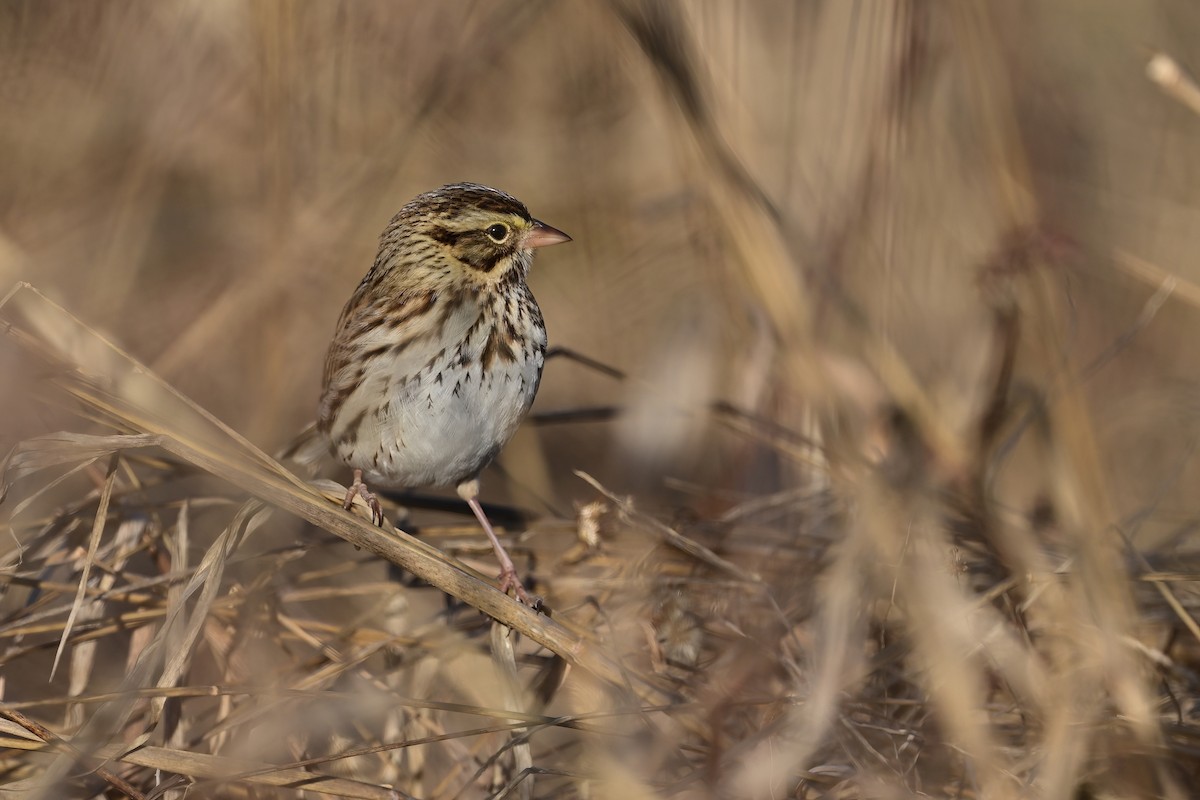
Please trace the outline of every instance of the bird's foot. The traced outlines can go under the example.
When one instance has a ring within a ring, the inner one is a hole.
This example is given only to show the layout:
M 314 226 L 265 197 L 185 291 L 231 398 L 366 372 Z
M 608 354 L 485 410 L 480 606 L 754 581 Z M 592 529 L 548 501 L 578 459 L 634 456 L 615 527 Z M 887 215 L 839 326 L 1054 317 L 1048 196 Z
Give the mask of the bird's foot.
M 366 504 L 370 510 L 372 523 L 377 526 L 382 526 L 384 518 L 384 512 L 376 495 L 369 490 L 366 484 L 362 479 L 362 469 L 355 469 L 353 473 L 353 482 L 347 490 L 342 508 L 348 511 L 352 508 L 355 497 L 360 497 Z
M 542 604 L 541 598 L 531 594 L 525 589 L 510 561 L 506 568 L 502 563 L 502 569 L 498 577 L 500 590 L 507 595 L 509 589 L 513 589 L 518 600 L 524 604 L 536 610 L 540 608 Z

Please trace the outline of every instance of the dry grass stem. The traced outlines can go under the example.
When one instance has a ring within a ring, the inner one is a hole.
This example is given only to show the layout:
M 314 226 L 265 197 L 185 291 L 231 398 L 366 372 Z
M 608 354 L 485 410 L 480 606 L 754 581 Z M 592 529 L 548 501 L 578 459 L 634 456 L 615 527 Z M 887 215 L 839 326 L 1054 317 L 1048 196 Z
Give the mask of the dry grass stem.
M 12 0 L 0 12 L 0 292 L 0 482 L 0 795 L 28 798 L 300 798 L 772 800 L 1190 798 L 1200 783 L 1200 461 L 1197 232 L 1197 14 L 1178 3 L 984 3 L 607 0 L 597 3 L 239 3 L 63 4 Z M 541 610 L 498 592 L 490 548 L 460 498 L 435 491 L 387 492 L 380 528 L 361 502 L 343 511 L 345 471 L 331 462 L 303 471 L 286 456 L 314 415 L 323 348 L 391 213 L 417 192 L 468 179 L 507 189 L 575 240 L 529 275 L 553 342 L 534 413 L 485 478 L 483 503 Z

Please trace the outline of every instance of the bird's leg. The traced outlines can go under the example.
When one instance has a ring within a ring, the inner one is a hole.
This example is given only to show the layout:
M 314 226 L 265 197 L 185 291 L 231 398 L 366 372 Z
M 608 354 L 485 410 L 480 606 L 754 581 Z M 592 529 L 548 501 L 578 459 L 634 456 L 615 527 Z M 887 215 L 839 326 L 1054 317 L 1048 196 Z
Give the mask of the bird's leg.
M 342 508 L 348 511 L 352 508 L 353 502 L 356 495 L 364 500 L 371 512 L 372 523 L 378 526 L 382 526 L 384 515 L 382 508 L 375 494 L 370 492 L 366 484 L 362 479 L 363 470 L 355 468 L 353 472 L 353 482 L 347 490 Z
M 491 543 L 501 568 L 499 578 L 501 591 L 507 593 L 509 588 L 513 588 L 517 597 L 523 604 L 535 606 L 534 600 L 521 583 L 511 559 L 495 533 L 478 500 L 479 482 L 476 478 L 460 483 L 456 491 L 467 503 L 473 512 Z

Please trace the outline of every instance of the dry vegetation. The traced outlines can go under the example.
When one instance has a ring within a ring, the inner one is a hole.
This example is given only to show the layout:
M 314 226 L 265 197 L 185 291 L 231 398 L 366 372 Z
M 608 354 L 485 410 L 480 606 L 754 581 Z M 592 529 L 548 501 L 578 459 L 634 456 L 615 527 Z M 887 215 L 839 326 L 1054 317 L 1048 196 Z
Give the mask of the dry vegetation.
M 0 509 L 0 795 L 27 798 L 785 798 L 1185 798 L 1200 795 L 1200 664 L 1196 348 L 1200 309 L 1200 107 L 1186 67 L 1200 65 L 1200 12 L 1185 0 L 1012 2 L 396 1 L 187 0 L 78 2 L 0 0 L 0 439 L 5 499 Z M 271 458 L 313 414 L 321 359 L 339 307 L 371 260 L 376 234 L 397 206 L 419 191 L 464 178 L 503 187 L 576 241 L 540 256 L 533 279 L 554 343 L 588 358 L 551 360 L 534 415 L 485 480 L 485 493 L 549 613 L 535 614 L 487 585 L 495 566 L 468 513 L 431 495 L 401 497 L 383 531 L 336 508 L 333 465 L 314 483 Z

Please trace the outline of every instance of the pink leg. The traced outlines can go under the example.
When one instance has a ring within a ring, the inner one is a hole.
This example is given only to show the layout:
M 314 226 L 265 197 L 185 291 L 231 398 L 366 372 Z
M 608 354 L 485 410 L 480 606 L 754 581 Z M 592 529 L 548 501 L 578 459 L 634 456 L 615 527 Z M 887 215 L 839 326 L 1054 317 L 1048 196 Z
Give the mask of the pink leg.
M 362 481 L 362 469 L 353 469 L 353 482 L 347 490 L 343 506 L 344 509 L 349 511 L 352 507 L 354 498 L 356 495 L 362 498 L 367 504 L 371 512 L 373 525 L 381 526 L 384 519 L 384 514 L 381 506 L 375 494 L 369 491 L 367 485 Z
M 497 537 L 478 500 L 479 485 L 478 480 L 471 480 L 459 485 L 458 493 L 469 505 L 491 543 L 501 568 L 499 576 L 501 591 L 507 593 L 510 588 L 514 589 L 517 597 L 524 604 L 534 606 L 533 600 L 520 581 L 511 558 Z

